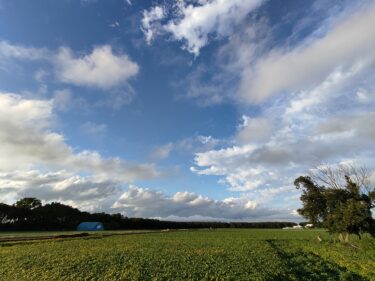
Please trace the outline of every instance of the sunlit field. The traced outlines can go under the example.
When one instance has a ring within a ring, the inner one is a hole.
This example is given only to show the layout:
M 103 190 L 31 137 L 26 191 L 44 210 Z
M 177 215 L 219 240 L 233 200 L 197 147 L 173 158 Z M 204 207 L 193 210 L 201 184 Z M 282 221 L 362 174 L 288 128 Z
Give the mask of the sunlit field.
M 70 238 L 34 241 L 2 242 L 0 248 L 0 280 L 375 280 L 375 240 L 367 236 L 360 240 L 352 236 L 351 246 L 337 243 L 324 230 L 257 230 L 220 229 L 216 230 L 205 230 L 166 232 L 126 235 L 119 235 L 103 237 L 99 232 L 92 236 L 81 238 Z M 317 235 L 324 240 L 319 243 Z

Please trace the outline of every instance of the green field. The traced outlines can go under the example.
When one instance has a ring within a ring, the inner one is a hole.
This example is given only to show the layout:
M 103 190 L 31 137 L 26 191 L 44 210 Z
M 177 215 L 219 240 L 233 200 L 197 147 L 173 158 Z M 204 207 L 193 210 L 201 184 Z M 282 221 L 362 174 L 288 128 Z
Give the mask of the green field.
M 359 248 L 337 243 L 323 230 L 305 230 L 299 231 L 287 230 L 224 229 L 212 231 L 206 230 L 153 233 L 102 237 L 98 234 L 91 237 L 19 242 L 0 242 L 0 280 L 201 280 L 359 280 L 375 280 L 375 239 L 366 236 L 361 241 L 353 237 L 351 243 Z M 318 242 L 316 235 L 323 237 L 323 242 Z

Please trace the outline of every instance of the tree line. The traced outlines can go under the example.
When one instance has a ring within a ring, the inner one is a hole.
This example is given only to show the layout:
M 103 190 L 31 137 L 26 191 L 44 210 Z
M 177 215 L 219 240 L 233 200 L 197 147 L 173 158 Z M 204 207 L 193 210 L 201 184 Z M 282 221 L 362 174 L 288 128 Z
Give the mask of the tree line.
M 92 213 L 81 211 L 78 209 L 58 202 L 54 202 L 43 205 L 40 199 L 34 198 L 24 198 L 11 205 L 0 203 L 0 230 L 32 230 L 36 231 L 45 230 L 75 230 L 79 223 L 85 221 L 98 222 L 102 222 L 106 230 L 143 229 L 157 229 L 212 228 L 277 228 L 290 227 L 297 224 L 290 222 L 192 222 L 166 221 L 154 219 L 140 218 L 130 218 L 118 213 L 114 214 L 100 213 Z

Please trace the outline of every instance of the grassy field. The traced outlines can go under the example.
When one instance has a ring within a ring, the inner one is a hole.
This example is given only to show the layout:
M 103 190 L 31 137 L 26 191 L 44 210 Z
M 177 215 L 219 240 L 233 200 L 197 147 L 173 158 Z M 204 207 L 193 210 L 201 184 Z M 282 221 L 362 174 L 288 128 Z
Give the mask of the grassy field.
M 201 280 L 357 280 L 375 280 L 375 239 L 366 236 L 360 241 L 353 237 L 353 243 L 357 248 L 333 242 L 331 237 L 322 230 L 304 230 L 300 231 L 286 230 L 223 229 L 213 231 L 207 230 L 153 233 L 104 237 L 97 235 L 91 237 L 42 241 L 10 242 L 0 243 L 0 280 Z M 323 242 L 318 242 L 316 235 L 323 237 Z

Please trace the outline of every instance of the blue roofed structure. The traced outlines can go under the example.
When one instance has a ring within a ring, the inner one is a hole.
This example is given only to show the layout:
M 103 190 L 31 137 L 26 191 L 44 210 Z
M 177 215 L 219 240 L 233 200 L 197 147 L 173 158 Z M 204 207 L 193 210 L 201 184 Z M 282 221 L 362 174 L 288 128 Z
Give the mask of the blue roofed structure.
M 82 222 L 78 225 L 77 230 L 80 231 L 99 231 L 104 230 L 104 227 L 102 223 L 100 222 Z

